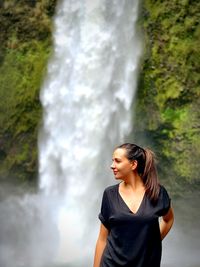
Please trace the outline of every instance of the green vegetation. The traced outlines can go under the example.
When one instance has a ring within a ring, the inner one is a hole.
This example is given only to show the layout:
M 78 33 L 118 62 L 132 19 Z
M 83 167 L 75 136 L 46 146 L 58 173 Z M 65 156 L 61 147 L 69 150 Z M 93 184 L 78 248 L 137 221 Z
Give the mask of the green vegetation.
M 136 128 L 134 131 L 136 139 L 140 142 L 144 142 L 154 148 L 162 164 L 159 171 L 161 176 L 169 181 L 174 190 L 181 189 L 182 184 L 193 185 L 199 185 L 199 168 L 198 164 L 200 156 L 200 114 L 199 110 L 200 98 L 200 59 L 199 55 L 200 47 L 200 2 L 196 1 L 182 0 L 162 1 L 144 0 L 141 13 L 141 18 L 140 23 L 143 27 L 145 48 L 140 78 L 135 119 Z
M 39 98 L 39 92 L 46 69 L 47 61 L 51 51 L 52 16 L 54 12 L 56 1 L 52 0 L 30 1 L 9 0 L 0 2 L 0 22 L 1 28 L 0 41 L 1 45 L 0 50 L 0 128 L 0 179 L 4 181 L 10 179 L 13 181 L 28 182 L 35 182 L 37 174 L 37 140 L 38 128 L 41 117 L 41 108 Z

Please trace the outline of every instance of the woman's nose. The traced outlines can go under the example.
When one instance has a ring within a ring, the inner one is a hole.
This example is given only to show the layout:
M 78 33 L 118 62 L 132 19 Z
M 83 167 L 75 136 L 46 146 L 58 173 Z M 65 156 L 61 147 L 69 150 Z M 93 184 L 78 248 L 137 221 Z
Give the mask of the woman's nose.
M 112 169 L 114 169 L 114 163 L 113 161 L 110 167 Z

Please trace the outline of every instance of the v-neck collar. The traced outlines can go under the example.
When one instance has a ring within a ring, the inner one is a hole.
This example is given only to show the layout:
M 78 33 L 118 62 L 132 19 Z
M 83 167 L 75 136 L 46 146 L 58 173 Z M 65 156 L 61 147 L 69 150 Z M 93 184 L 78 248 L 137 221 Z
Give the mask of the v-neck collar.
M 117 193 L 119 197 L 119 198 L 123 204 L 129 211 L 131 213 L 134 215 L 138 214 L 138 213 L 140 210 L 144 201 L 146 194 L 145 192 L 144 194 L 141 201 L 139 206 L 137 210 L 134 212 L 130 209 L 130 208 L 126 203 L 121 195 L 119 191 L 119 188 L 120 182 L 117 186 Z

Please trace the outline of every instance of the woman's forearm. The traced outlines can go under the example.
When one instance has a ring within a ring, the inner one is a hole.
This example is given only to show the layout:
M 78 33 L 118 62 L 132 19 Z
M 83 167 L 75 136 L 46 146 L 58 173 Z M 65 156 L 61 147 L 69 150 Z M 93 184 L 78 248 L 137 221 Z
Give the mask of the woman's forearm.
M 160 231 L 161 239 L 162 241 L 170 230 L 172 226 L 173 222 L 171 221 L 169 221 L 167 222 L 162 219 L 161 218 L 160 225 Z
M 161 218 L 160 225 L 160 230 L 161 240 L 163 240 L 170 230 L 173 224 L 174 220 L 174 214 L 172 208 L 170 208 L 169 212 L 166 214 L 168 215 L 166 215 Z
M 93 267 L 100 267 L 101 258 L 106 245 L 106 240 L 101 240 L 103 239 L 98 238 L 96 246 L 94 259 L 94 263 Z

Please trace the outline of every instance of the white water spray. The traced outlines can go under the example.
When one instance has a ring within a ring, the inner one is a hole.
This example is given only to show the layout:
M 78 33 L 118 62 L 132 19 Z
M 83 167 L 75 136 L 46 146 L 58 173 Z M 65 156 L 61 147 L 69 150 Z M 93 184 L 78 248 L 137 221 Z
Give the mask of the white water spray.
M 58 8 L 55 20 L 54 47 L 54 55 L 49 65 L 47 78 L 41 93 L 41 99 L 44 110 L 44 124 L 40 136 L 40 155 L 39 159 L 40 189 L 46 195 L 60 196 L 61 200 L 59 210 L 60 248 L 58 257 L 65 262 L 74 262 L 79 256 L 81 261 L 87 257 L 87 252 L 82 247 L 88 248 L 88 242 L 95 229 L 90 227 L 96 225 L 98 210 L 99 198 L 105 185 L 109 184 L 111 179 L 109 168 L 113 147 L 122 142 L 131 129 L 131 106 L 135 91 L 138 61 L 141 51 L 135 28 L 138 10 L 138 1 L 123 1 L 119 0 L 105 1 L 87 1 L 63 1 Z M 91 246 L 89 250 L 91 255 Z
M 54 46 L 55 45 L 54 55 L 49 65 L 48 77 L 41 94 L 41 99 L 44 110 L 44 126 L 42 132 L 42 140 L 40 144 L 40 188 L 48 194 L 71 191 L 75 194 L 80 194 L 80 190 L 84 191 L 82 177 L 85 177 L 84 184 L 92 181 L 88 178 L 96 171 L 101 152 L 108 154 L 110 149 L 120 141 L 122 141 L 131 128 L 130 109 L 135 90 L 136 74 L 140 49 L 135 31 L 135 24 L 137 16 L 137 1 L 65 1 L 59 6 L 55 22 Z M 75 180 L 79 192 L 74 192 L 75 188 L 74 182 Z M 107 152 L 102 150 L 107 147 Z

